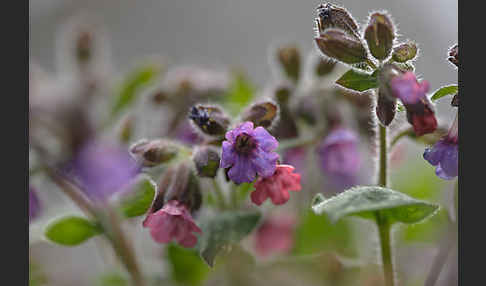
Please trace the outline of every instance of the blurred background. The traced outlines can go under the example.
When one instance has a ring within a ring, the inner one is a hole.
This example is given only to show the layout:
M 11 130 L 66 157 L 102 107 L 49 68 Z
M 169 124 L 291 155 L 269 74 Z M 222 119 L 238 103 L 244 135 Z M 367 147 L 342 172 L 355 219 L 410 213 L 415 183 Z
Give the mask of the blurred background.
M 103 24 L 111 49 L 111 59 L 116 71 L 122 73 L 129 71 L 135 63 L 149 55 L 161 55 L 171 65 L 197 65 L 213 67 L 234 67 L 245 71 L 251 81 L 258 87 L 263 87 L 271 78 L 272 70 L 270 56 L 273 47 L 283 42 L 292 42 L 297 44 L 305 56 L 314 49 L 313 36 L 315 9 L 321 1 L 307 0 L 294 1 L 286 0 L 180 0 L 176 1 L 148 0 L 129 1 L 121 0 L 30 0 L 29 5 L 29 49 L 30 61 L 36 63 L 49 72 L 56 72 L 56 38 L 62 25 L 71 17 L 80 13 L 91 13 L 99 23 Z M 392 0 L 343 0 L 334 4 L 346 7 L 361 24 L 365 23 L 371 10 L 388 10 L 399 27 L 400 40 L 413 39 L 419 44 L 420 56 L 415 63 L 417 74 L 431 83 L 431 92 L 444 85 L 457 82 L 457 73 L 446 60 L 447 49 L 458 39 L 457 0 Z M 93 285 L 97 275 L 111 269 L 101 257 L 105 255 L 98 244 L 92 241 L 79 247 L 68 248 L 42 243 L 34 245 L 30 253 L 44 273 L 51 278 L 48 285 Z M 426 223 L 397 231 L 397 261 L 401 261 L 399 271 L 407 274 L 400 277 L 400 285 L 421 285 L 437 252 L 437 248 L 445 231 L 445 222 L 450 214 L 444 211 Z M 422 159 L 423 147 L 405 141 L 401 164 L 392 170 L 392 180 L 394 187 L 417 198 L 449 203 L 448 192 L 454 186 L 435 177 L 433 168 Z M 307 234 L 305 225 L 299 228 L 295 251 L 301 254 L 313 253 L 323 245 L 329 249 L 342 248 L 352 257 L 355 250 L 362 256 L 375 260 L 373 250 L 367 251 L 365 246 L 375 241 L 359 234 L 354 236 L 356 249 L 349 249 L 338 233 L 341 226 L 332 229 L 338 232 L 327 234 L 319 232 Z M 307 282 L 294 281 L 292 276 L 270 265 L 267 270 L 275 275 L 268 284 L 293 285 L 317 285 L 311 277 Z M 172 270 L 155 258 L 151 250 L 140 247 L 144 267 L 149 272 L 166 273 Z M 453 113 L 448 101 L 444 100 L 437 105 L 440 123 L 448 127 L 453 118 Z M 353 275 L 368 280 L 359 285 L 374 285 L 373 278 L 377 270 L 372 267 Z M 455 285 L 452 271 L 444 271 L 437 285 Z M 305 221 L 310 229 L 321 228 L 323 222 L 309 214 Z M 134 234 L 138 245 L 154 245 L 146 233 Z M 457 253 L 452 253 L 445 269 L 457 267 Z M 186 281 L 183 274 L 179 273 L 181 284 L 196 285 L 200 283 L 198 279 Z M 207 277 L 208 270 L 202 266 L 194 276 Z M 300 274 L 290 262 L 282 261 L 281 269 L 291 268 Z M 362 228 L 364 234 L 367 224 L 353 223 L 353 229 Z M 309 238 L 315 235 L 326 237 L 321 241 Z M 297 262 L 303 265 L 309 264 L 316 266 L 313 261 Z M 208 285 L 219 285 L 217 279 Z M 60 208 L 72 210 L 69 206 Z M 324 257 L 321 262 L 331 259 Z

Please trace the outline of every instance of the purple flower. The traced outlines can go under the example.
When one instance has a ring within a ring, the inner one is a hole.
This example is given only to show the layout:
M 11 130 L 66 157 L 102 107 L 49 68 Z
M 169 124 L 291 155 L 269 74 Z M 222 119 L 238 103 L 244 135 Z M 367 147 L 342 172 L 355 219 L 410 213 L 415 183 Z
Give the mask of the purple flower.
M 33 219 L 37 218 L 40 213 L 41 208 L 40 203 L 40 202 L 37 196 L 36 191 L 34 188 L 30 187 L 29 190 L 29 224 Z
M 220 164 L 220 168 L 230 168 L 228 174 L 229 178 L 237 184 L 245 182 L 251 182 L 255 180 L 257 174 L 262 177 L 267 177 L 272 176 L 276 169 L 276 165 L 279 155 L 274 151 L 278 146 L 277 140 L 272 136 L 262 127 L 253 128 L 253 122 L 244 122 L 234 129 L 227 132 L 225 136 L 226 140 L 222 144 L 222 154 Z
M 407 111 L 407 119 L 412 125 L 417 136 L 422 136 L 422 135 L 434 132 L 437 127 L 437 121 L 434 112 L 428 99 L 425 94 L 429 89 L 429 83 L 424 80 L 419 83 L 412 72 L 407 72 L 399 76 L 394 77 L 391 81 L 391 88 L 393 96 L 394 96 L 400 99 L 404 105 Z
M 452 126 L 447 135 L 434 144 L 431 148 L 426 148 L 426 149 L 423 155 L 424 159 L 428 161 L 431 165 L 436 166 L 436 172 L 437 176 L 441 178 L 446 180 L 450 180 L 458 176 L 458 127 L 457 116 Z
M 332 130 L 327 136 L 317 150 L 320 157 L 321 166 L 324 172 L 329 175 L 335 186 L 343 188 L 347 188 L 355 184 L 357 174 L 361 165 L 361 160 L 357 145 L 358 141 L 358 137 L 352 130 L 339 127 Z
M 86 194 L 92 199 L 97 200 L 104 200 L 112 194 L 122 189 L 140 170 L 139 166 L 134 159 L 130 156 L 129 152 L 120 146 L 108 143 L 94 142 L 90 142 L 84 146 L 77 155 L 72 163 L 72 170 Z

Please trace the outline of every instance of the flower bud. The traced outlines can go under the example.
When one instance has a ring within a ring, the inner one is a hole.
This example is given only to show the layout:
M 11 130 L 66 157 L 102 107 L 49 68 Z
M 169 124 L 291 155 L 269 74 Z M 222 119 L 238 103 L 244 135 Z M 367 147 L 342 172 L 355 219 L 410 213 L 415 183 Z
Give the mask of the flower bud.
M 76 40 L 76 55 L 78 62 L 82 64 L 90 60 L 92 56 L 93 52 L 93 35 L 91 31 L 87 30 L 82 30 L 79 34 Z
M 321 52 L 330 57 L 348 64 L 353 64 L 365 61 L 367 59 L 367 55 L 366 50 L 363 45 L 360 41 L 350 36 L 342 30 L 334 29 L 328 29 L 315 38 L 317 45 Z
M 395 116 L 397 103 L 397 99 L 396 98 L 385 95 L 383 91 L 380 89 L 379 91 L 376 109 L 376 114 L 382 125 L 387 126 L 391 123 Z
M 329 58 L 319 57 L 314 67 L 314 74 L 319 77 L 325 76 L 333 71 L 335 66 L 336 66 L 336 61 L 332 59 Z
M 370 18 L 369 24 L 365 30 L 365 34 L 364 36 L 368 44 L 369 49 L 372 55 L 376 58 L 380 60 L 384 60 L 389 56 L 393 46 L 393 42 L 395 38 L 395 29 L 393 24 L 386 14 L 378 13 L 373 13 Z
M 212 136 L 221 136 L 225 134 L 229 125 L 230 121 L 228 117 L 224 113 L 222 109 L 216 106 L 212 106 L 196 105 L 191 108 L 190 112 L 189 117 L 197 128 L 205 134 Z
M 266 128 L 271 126 L 273 122 L 277 119 L 279 111 L 277 104 L 271 101 L 266 101 L 258 103 L 252 105 L 244 111 L 242 117 L 242 121 L 249 121 L 253 122 L 255 126 L 261 126 Z
M 175 144 L 166 140 L 161 139 L 151 140 L 152 141 L 144 140 L 134 144 L 130 149 L 131 153 L 135 155 L 142 162 L 140 162 L 143 166 L 150 167 L 165 163 L 177 156 L 179 149 Z
M 355 38 L 359 39 L 358 25 L 354 19 L 351 15 L 345 8 L 334 5 L 330 3 L 320 4 L 317 8 L 318 16 L 316 19 L 317 30 L 319 34 L 323 32 L 328 28 L 333 28 L 333 27 L 341 29 L 345 31 L 350 35 L 355 37 Z
M 451 102 L 451 106 L 458 107 L 459 105 L 459 100 L 458 93 L 456 93 L 453 97 L 452 101 Z
M 219 167 L 220 161 L 220 157 L 218 151 L 212 147 L 206 146 L 202 146 L 204 147 L 197 148 L 193 156 L 193 160 L 195 164 L 197 172 L 200 177 L 207 177 L 214 178 L 216 175 Z
M 297 82 L 299 77 L 300 71 L 301 62 L 300 53 L 297 47 L 292 45 L 282 47 L 277 50 L 277 58 L 284 71 L 288 78 L 290 78 L 293 82 Z
M 176 200 L 185 205 L 186 205 L 191 212 L 197 211 L 200 207 L 202 203 L 202 197 L 199 186 L 199 182 L 193 173 L 188 162 L 184 162 L 179 164 L 176 170 L 175 175 L 172 179 L 171 185 L 169 187 L 165 198 L 165 202 Z
M 449 61 L 458 67 L 459 67 L 459 61 L 458 48 L 458 44 L 456 44 L 449 49 L 448 58 Z
M 399 62 L 402 63 L 413 59 L 416 57 L 418 49 L 416 44 L 414 42 L 408 41 L 410 42 L 400 44 L 393 49 L 393 52 L 392 57 L 395 62 Z

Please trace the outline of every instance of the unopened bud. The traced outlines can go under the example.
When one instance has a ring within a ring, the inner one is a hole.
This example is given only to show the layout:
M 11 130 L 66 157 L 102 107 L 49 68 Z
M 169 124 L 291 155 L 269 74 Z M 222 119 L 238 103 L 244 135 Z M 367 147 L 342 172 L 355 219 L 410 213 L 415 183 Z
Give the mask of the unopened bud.
M 275 88 L 274 95 L 276 100 L 280 105 L 287 104 L 288 101 L 292 93 L 292 89 L 290 86 L 283 84 L 281 85 L 280 85 Z
M 165 202 L 176 200 L 182 203 L 188 207 L 191 212 L 193 212 L 199 209 L 201 205 L 202 201 L 202 197 L 199 186 L 199 183 L 192 171 L 189 162 L 184 162 L 179 164 L 177 168 L 174 176 L 165 197 Z
M 131 153 L 138 157 L 141 162 L 140 163 L 144 166 L 150 167 L 165 163 L 177 156 L 179 149 L 175 144 L 166 140 L 161 139 L 151 140 L 152 141 L 144 140 L 134 144 L 130 149 Z
M 129 142 L 134 132 L 134 117 L 131 115 L 129 115 L 122 119 L 122 120 L 121 124 L 119 128 L 119 132 L 118 134 L 120 141 L 125 143 Z
M 455 107 L 458 107 L 459 105 L 459 100 L 458 93 L 456 93 L 453 97 L 452 102 L 451 100 L 451 105 Z
M 213 178 L 216 176 L 220 163 L 220 159 L 219 152 L 212 147 L 208 146 L 204 146 L 197 149 L 194 154 L 193 159 L 195 164 L 197 172 L 200 177 L 208 177 Z
M 367 59 L 367 55 L 366 50 L 363 45 L 360 41 L 350 36 L 342 30 L 334 29 L 328 29 L 315 38 L 317 45 L 321 52 L 330 57 L 348 64 L 353 64 L 365 61 Z
M 317 30 L 319 34 L 323 32 L 329 28 L 337 28 L 341 29 L 345 31 L 350 35 L 356 38 L 359 38 L 358 26 L 356 22 L 349 12 L 345 8 L 334 5 L 330 3 L 321 4 L 316 8 L 318 15 L 316 19 Z
M 89 31 L 81 31 L 78 36 L 76 43 L 76 53 L 78 62 L 82 64 L 87 62 L 91 59 L 93 52 L 93 36 L 91 32 Z
M 404 73 L 405 71 L 398 67 L 397 64 L 393 63 L 387 63 L 380 69 L 378 74 L 379 90 L 382 95 L 385 96 L 392 98 L 394 97 L 390 86 L 391 80 L 395 77 L 400 75 Z
M 459 67 L 459 59 L 458 48 L 458 44 L 456 44 L 449 49 L 448 58 L 449 61 L 458 67 Z
M 397 103 L 397 99 L 393 97 L 385 95 L 381 89 L 379 91 L 377 103 L 376 108 L 376 112 L 377 116 L 380 121 L 384 126 L 388 126 L 391 123 L 395 116 Z
M 277 104 L 271 101 L 265 101 L 251 105 L 248 109 L 244 111 L 242 117 L 242 121 L 249 121 L 253 122 L 255 126 L 261 126 L 266 128 L 271 126 L 273 122 L 277 119 L 278 115 L 278 108 Z
M 369 49 L 372 55 L 379 60 L 383 60 L 387 58 L 390 54 L 393 46 L 393 42 L 395 38 L 395 29 L 393 24 L 386 14 L 378 13 L 373 13 L 370 18 L 369 24 L 365 30 L 365 34 L 364 36 L 368 44 Z
M 413 59 L 416 57 L 418 49 L 416 44 L 413 42 L 406 42 L 408 43 L 403 43 L 397 46 L 393 49 L 393 52 L 392 57 L 394 61 L 402 63 Z
M 326 75 L 332 72 L 334 69 L 336 65 L 336 61 L 332 59 L 329 58 L 319 57 L 314 67 L 314 72 L 316 76 L 321 77 Z
M 219 136 L 224 135 L 228 127 L 230 122 L 229 118 L 225 114 L 222 109 L 216 106 L 211 106 L 197 105 L 192 107 L 190 112 L 189 117 L 197 128 L 205 134 L 213 136 Z
M 293 45 L 289 45 L 291 46 L 287 46 L 279 48 L 277 52 L 277 57 L 279 62 L 288 78 L 290 78 L 293 82 L 297 82 L 299 78 L 301 62 L 300 53 L 297 47 Z

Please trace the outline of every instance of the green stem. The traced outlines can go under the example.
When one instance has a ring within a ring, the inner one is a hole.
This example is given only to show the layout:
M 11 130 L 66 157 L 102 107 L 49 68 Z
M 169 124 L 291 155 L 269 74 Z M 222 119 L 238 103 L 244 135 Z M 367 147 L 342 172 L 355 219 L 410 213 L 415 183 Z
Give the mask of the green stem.
M 380 240 L 380 244 L 382 256 L 382 261 L 384 269 L 384 273 L 385 283 L 386 286 L 394 286 L 394 277 L 392 256 L 391 249 L 391 238 L 390 240 L 391 225 L 389 221 L 380 214 L 380 212 L 376 212 L 376 221 L 378 228 Z M 379 170 L 378 185 L 382 187 L 387 187 L 388 182 L 387 177 L 388 150 L 387 141 L 387 131 L 386 127 L 379 124 Z
M 376 214 L 376 220 L 378 227 L 382 257 L 382 261 L 384 269 L 384 273 L 385 283 L 386 286 L 394 286 L 394 274 L 392 257 L 391 246 L 391 239 L 390 235 L 391 231 L 391 225 L 387 219 L 381 216 L 381 215 L 378 211 Z
M 387 151 L 388 153 L 387 138 L 387 130 L 385 126 L 379 125 L 379 149 L 380 147 L 379 156 L 379 173 L 378 184 L 383 187 L 387 187 L 387 166 L 388 156 Z
M 223 210 L 226 209 L 226 202 L 225 197 L 215 177 L 214 179 L 212 179 L 213 188 L 215 195 L 216 195 L 219 208 Z

